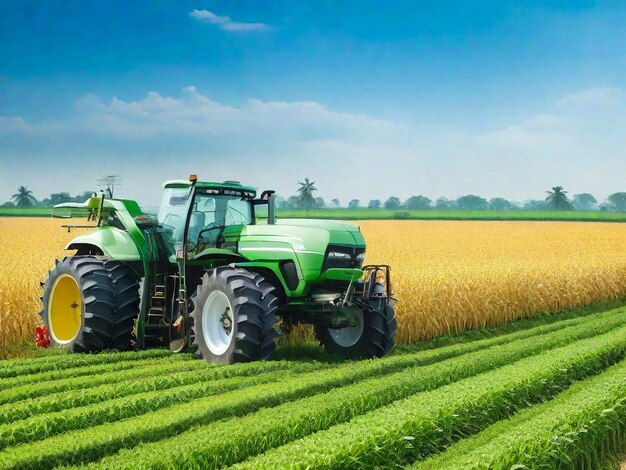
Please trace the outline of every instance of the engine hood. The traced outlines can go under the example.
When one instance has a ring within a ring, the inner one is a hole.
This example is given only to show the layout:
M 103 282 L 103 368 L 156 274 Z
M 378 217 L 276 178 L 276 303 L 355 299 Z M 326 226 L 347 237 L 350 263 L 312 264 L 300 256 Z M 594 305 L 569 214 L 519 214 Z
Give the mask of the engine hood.
M 249 243 L 276 242 L 287 243 L 296 251 L 311 251 L 323 254 L 329 244 L 361 247 L 365 247 L 365 239 L 356 225 L 335 221 L 303 219 L 286 219 L 277 221 L 275 225 L 266 225 L 262 224 L 246 226 L 240 237 L 240 242 L 245 244 Z

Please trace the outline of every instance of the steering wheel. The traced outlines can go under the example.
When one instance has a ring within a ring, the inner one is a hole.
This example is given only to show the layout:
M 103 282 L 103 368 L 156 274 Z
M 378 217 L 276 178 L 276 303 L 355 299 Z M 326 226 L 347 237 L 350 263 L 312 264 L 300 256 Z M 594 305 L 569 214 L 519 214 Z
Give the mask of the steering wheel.
M 210 232 L 219 229 L 225 228 L 225 226 L 217 224 L 213 222 L 200 231 L 198 234 L 195 246 L 196 247 L 202 243 L 206 245 L 213 242 L 217 245 L 220 237 L 219 233 L 214 240 L 211 239 L 205 242 L 201 242 L 202 234 Z

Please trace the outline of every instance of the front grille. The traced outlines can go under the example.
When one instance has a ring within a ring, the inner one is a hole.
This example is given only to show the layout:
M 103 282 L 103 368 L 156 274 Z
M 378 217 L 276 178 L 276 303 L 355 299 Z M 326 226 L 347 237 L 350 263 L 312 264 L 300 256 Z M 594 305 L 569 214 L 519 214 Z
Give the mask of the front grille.
M 361 247 L 334 245 L 329 245 L 326 251 L 322 270 L 334 268 L 349 269 L 361 268 L 362 264 L 362 260 L 357 259 L 358 256 L 365 253 L 365 248 Z

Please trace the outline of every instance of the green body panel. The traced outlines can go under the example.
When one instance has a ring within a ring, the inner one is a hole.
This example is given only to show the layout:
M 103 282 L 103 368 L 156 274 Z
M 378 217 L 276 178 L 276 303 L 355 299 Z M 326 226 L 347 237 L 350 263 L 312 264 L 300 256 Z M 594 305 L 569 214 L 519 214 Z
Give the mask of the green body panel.
M 66 249 L 73 249 L 76 245 L 83 244 L 96 246 L 102 251 L 105 256 L 122 261 L 141 261 L 141 256 L 135 242 L 129 233 L 114 227 L 105 226 L 99 228 L 91 233 L 74 238 L 66 247 Z
M 88 201 L 89 208 L 95 208 L 102 204 L 101 217 L 105 217 L 113 213 L 127 231 L 111 226 L 99 226 L 95 231 L 75 238 L 65 247 L 70 250 L 73 245 L 82 244 L 92 245 L 101 249 L 105 256 L 124 261 L 141 261 L 146 258 L 145 253 L 147 241 L 144 235 L 135 222 L 135 218 L 143 214 L 136 202 L 131 200 L 123 200 L 92 198 Z

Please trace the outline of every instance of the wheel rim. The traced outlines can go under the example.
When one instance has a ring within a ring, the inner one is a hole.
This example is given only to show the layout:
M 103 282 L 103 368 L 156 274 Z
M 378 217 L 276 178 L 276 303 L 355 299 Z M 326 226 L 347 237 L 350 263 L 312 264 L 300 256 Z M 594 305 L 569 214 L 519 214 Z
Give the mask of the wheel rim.
M 205 341 L 210 351 L 217 355 L 222 355 L 231 345 L 234 335 L 234 317 L 232 307 L 228 297 L 223 291 L 215 290 L 209 296 L 204 304 L 202 318 L 202 328 Z
M 71 276 L 67 274 L 63 274 L 56 279 L 52 287 L 48 304 L 48 316 L 51 338 L 56 342 L 60 344 L 66 344 L 72 341 L 78 334 L 80 329 L 82 316 L 82 302 L 80 293 L 80 289 L 76 280 Z
M 358 310 L 350 313 L 351 317 L 356 320 L 356 325 L 354 326 L 338 329 L 329 329 L 330 334 L 336 344 L 342 347 L 350 347 L 355 345 L 362 337 L 364 329 L 364 319 L 362 310 Z

